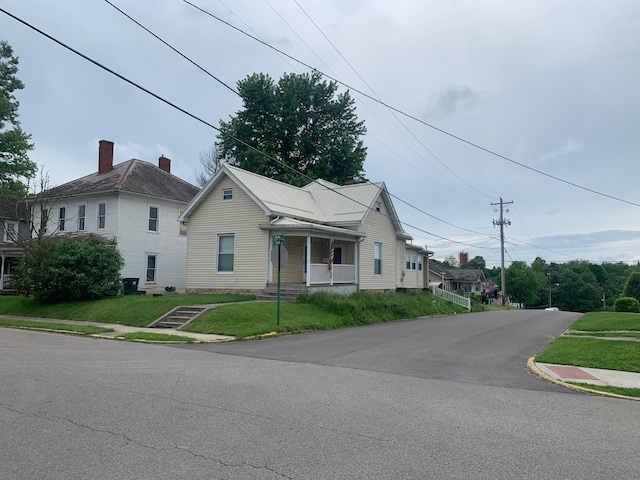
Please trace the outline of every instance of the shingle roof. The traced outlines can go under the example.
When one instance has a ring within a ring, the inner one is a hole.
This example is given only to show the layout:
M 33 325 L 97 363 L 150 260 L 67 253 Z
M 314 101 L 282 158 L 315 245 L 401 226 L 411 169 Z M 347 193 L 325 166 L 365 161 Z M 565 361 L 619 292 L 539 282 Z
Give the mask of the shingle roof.
M 248 195 L 264 209 L 266 214 L 291 218 L 328 225 L 339 226 L 347 224 L 353 225 L 363 222 L 378 198 L 382 198 L 386 204 L 398 233 L 412 238 L 403 231 L 396 213 L 383 182 L 340 186 L 324 180 L 317 180 L 301 188 L 269 178 L 229 165 L 225 164 L 187 209 L 184 214 L 187 218 L 190 211 L 205 195 L 207 191 L 217 182 L 221 175 L 226 174 L 240 185 Z
M 446 278 L 452 278 L 452 276 L 447 268 L 446 268 L 439 264 L 435 262 L 430 262 L 429 265 L 429 270 L 442 276 Z
M 23 201 L 14 198 L 0 197 L 0 218 L 10 220 L 18 220 L 19 215 L 21 220 L 27 220 L 27 214 L 26 207 Z
M 193 185 L 171 174 L 148 162 L 136 159 L 132 159 L 116 165 L 108 171 L 103 173 L 94 173 L 47 190 L 47 195 L 57 198 L 100 193 L 119 192 L 127 192 L 175 200 L 188 203 L 195 197 L 199 189 Z
M 481 269 L 448 269 L 448 271 L 455 281 L 470 282 L 476 282 L 483 281 L 482 279 L 486 280 L 484 273 Z

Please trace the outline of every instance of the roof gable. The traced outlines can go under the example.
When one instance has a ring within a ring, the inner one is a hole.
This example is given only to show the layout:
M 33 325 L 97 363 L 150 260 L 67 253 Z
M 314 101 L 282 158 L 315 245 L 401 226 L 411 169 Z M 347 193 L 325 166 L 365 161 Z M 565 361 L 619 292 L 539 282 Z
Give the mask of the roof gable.
M 136 159 L 132 159 L 116 165 L 105 173 L 94 173 L 47 190 L 47 196 L 56 198 L 115 192 L 124 192 L 145 195 L 188 203 L 195 197 L 199 190 L 197 187 L 171 174 L 148 162 Z
M 224 175 L 230 178 L 255 202 L 264 210 L 266 215 L 285 217 L 327 225 L 339 226 L 361 224 L 370 210 L 375 209 L 375 202 L 382 196 L 398 235 L 404 234 L 384 182 L 347 185 L 341 186 L 325 180 L 318 179 L 301 188 L 250 172 L 231 165 L 224 164 L 184 211 L 181 220 L 187 218 L 193 210 L 208 194 Z

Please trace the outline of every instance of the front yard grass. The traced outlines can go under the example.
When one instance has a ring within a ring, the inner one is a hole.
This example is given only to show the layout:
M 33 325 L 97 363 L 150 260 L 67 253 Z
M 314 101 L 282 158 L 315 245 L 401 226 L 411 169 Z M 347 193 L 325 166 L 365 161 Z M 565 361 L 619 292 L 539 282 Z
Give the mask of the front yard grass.
M 631 330 L 640 331 L 640 313 L 606 312 L 589 312 L 576 321 L 571 327 L 571 329 L 586 331 L 603 331 L 626 330 Z
M 585 388 L 621 395 L 632 397 L 636 397 L 640 398 L 640 388 L 627 388 L 611 386 L 605 386 L 572 382 L 568 383 Z
M 0 326 L 26 329 L 47 330 L 69 332 L 79 334 L 89 335 L 112 332 L 115 330 L 114 329 L 98 327 L 91 325 L 78 325 L 62 323 L 41 322 L 35 321 L 27 321 L 10 319 L 0 318 Z
M 149 295 L 132 295 L 112 297 L 91 301 L 62 302 L 55 304 L 38 304 L 31 298 L 4 296 L 0 298 L 0 314 L 22 316 L 86 321 L 90 322 L 111 323 L 142 327 L 146 326 L 175 307 L 183 305 L 196 305 L 235 302 L 253 300 L 256 296 L 230 294 L 214 295 L 173 294 L 156 297 Z
M 589 338 L 559 337 L 553 341 L 549 347 L 543 353 L 536 357 L 537 362 L 613 370 L 617 370 L 640 373 L 640 341 L 622 341 Z
M 261 302 L 238 305 L 227 305 L 219 307 L 182 328 L 183 331 L 187 331 L 235 336 L 240 338 L 272 333 L 296 333 L 313 330 L 325 330 L 425 316 L 444 315 L 467 312 L 464 308 L 457 306 L 426 293 L 407 295 L 398 293 L 372 294 L 360 292 L 347 296 L 323 293 L 301 296 L 296 303 L 281 303 L 281 313 L 280 326 L 276 324 L 276 302 Z

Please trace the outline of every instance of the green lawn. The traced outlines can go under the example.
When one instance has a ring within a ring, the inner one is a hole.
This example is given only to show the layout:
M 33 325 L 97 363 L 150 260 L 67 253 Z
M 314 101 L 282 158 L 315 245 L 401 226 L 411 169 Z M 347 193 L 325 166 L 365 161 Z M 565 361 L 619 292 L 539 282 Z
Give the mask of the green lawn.
M 536 357 L 536 362 L 548 363 L 614 370 L 626 371 L 640 373 L 640 342 L 632 341 L 617 341 L 586 338 L 559 337 L 553 341 L 549 347 L 543 353 Z
M 281 325 L 276 325 L 276 302 L 262 302 L 238 305 L 227 305 L 219 307 L 184 327 L 185 331 L 220 334 L 241 337 L 260 335 L 272 332 L 283 333 L 294 333 L 312 330 L 324 330 L 425 316 L 462 313 L 467 310 L 426 293 L 408 295 L 396 293 L 382 294 L 369 294 L 361 292 L 348 296 L 333 295 L 322 293 L 304 296 L 296 303 L 281 303 Z
M 632 397 L 640 397 L 640 388 L 627 388 L 611 386 L 605 386 L 572 382 L 568 382 L 574 385 L 590 389 L 595 390 L 611 393 Z
M 102 333 L 113 332 L 114 329 L 98 327 L 91 325 L 78 325 L 59 323 L 42 322 L 17 320 L 0 318 L 0 326 L 19 328 L 50 330 L 62 331 L 67 332 L 71 332 L 79 334 L 90 335 Z
M 4 296 L 0 297 L 0 314 L 10 315 L 86 321 L 90 322 L 113 323 L 134 326 L 146 326 L 175 307 L 183 305 L 194 305 L 235 302 L 255 299 L 255 296 L 230 294 L 218 295 L 186 295 L 174 294 L 155 297 L 148 295 L 136 295 L 112 297 L 91 301 L 64 302 L 55 304 L 38 304 L 31 298 Z
M 586 331 L 600 331 L 623 330 L 633 330 L 640 331 L 640 313 L 602 312 L 589 312 L 576 321 L 571 327 L 572 329 Z

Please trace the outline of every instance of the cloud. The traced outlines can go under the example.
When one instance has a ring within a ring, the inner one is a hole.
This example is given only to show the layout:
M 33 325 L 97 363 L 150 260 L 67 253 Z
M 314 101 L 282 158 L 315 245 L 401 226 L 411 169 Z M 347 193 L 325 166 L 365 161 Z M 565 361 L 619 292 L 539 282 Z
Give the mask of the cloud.
M 539 162 L 540 164 L 544 164 L 550 159 L 557 156 L 578 152 L 583 150 L 584 144 L 580 142 L 571 140 L 566 140 L 560 148 L 545 153 L 540 157 Z
M 439 92 L 432 94 L 429 102 L 429 106 L 427 116 L 447 116 L 452 114 L 459 110 L 468 108 L 475 104 L 479 99 L 479 95 L 466 86 L 460 86 L 450 85 L 442 88 Z

